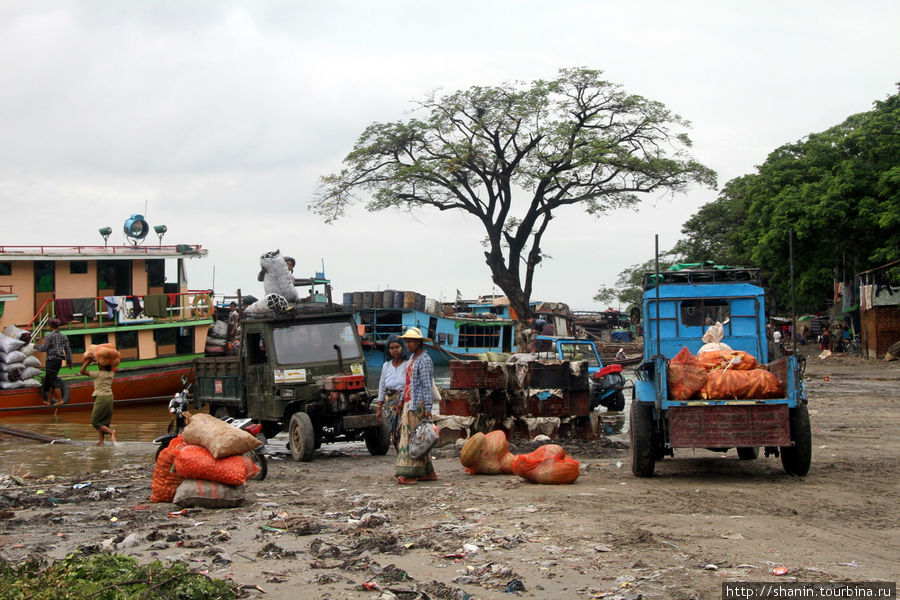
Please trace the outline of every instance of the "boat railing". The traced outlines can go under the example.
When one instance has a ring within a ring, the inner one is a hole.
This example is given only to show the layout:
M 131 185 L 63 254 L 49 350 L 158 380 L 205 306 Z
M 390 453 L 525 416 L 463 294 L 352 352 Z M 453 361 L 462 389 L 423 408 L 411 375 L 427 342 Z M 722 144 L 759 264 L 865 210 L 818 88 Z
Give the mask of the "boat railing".
M 91 329 L 121 325 L 136 325 L 150 323 L 176 323 L 192 321 L 200 321 L 212 318 L 214 311 L 212 290 L 189 290 L 185 292 L 163 294 L 152 294 L 97 296 L 92 299 L 95 316 L 83 313 L 73 313 L 74 319 L 62 324 L 63 329 Z M 45 301 L 25 328 L 31 330 L 33 337 L 37 337 L 50 318 L 57 318 L 57 298 L 51 298 Z M 153 315 L 148 315 L 145 306 L 149 297 L 156 308 Z M 141 310 L 134 303 L 136 298 Z M 124 299 L 125 306 L 118 305 Z
M 98 254 L 129 255 L 141 254 L 145 255 L 166 254 L 198 254 L 207 252 L 198 244 L 179 244 L 175 245 L 145 245 L 137 246 L 133 245 L 121 246 L 81 245 L 0 245 L 0 254 L 55 255 L 76 255 L 89 254 L 93 256 Z

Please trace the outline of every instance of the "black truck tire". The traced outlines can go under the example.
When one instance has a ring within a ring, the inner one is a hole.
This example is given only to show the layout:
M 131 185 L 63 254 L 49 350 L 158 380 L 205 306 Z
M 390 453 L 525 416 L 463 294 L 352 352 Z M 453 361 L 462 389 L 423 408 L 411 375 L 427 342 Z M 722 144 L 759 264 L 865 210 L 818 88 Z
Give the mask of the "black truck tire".
M 737 447 L 737 454 L 741 460 L 754 460 L 758 458 L 759 454 L 759 447 Z
M 369 428 L 365 430 L 365 444 L 370 454 L 374 456 L 381 456 L 387 453 L 391 445 L 391 432 L 388 420 L 386 416 L 378 426 Z
M 314 432 L 312 423 L 309 416 L 303 412 L 297 412 L 291 416 L 289 428 L 289 442 L 288 444 L 293 460 L 307 462 L 311 461 L 314 453 Z
M 630 418 L 630 432 L 632 467 L 633 475 L 640 477 L 649 477 L 653 475 L 656 458 L 656 449 L 652 411 L 652 405 L 643 403 L 633 400 L 631 405 Z
M 800 476 L 804 476 L 808 473 L 811 463 L 812 446 L 811 431 L 807 404 L 801 404 L 796 408 L 790 410 L 790 426 L 791 438 L 794 445 L 780 448 L 780 454 L 783 467 L 786 473 Z

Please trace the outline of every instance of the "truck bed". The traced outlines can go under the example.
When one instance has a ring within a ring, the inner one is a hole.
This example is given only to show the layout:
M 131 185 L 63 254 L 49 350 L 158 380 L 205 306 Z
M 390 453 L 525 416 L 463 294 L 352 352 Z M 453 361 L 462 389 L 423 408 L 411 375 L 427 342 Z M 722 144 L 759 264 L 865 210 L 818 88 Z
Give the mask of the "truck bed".
M 195 359 L 195 399 L 201 403 L 231 406 L 242 406 L 244 390 L 240 370 L 239 356 L 226 356 L 224 357 L 204 357 Z

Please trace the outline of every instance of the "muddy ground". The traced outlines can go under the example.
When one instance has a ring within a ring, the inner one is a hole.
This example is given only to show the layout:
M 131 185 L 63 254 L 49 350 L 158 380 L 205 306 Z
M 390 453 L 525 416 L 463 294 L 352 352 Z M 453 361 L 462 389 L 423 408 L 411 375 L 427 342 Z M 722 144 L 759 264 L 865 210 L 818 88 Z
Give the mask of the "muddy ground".
M 246 504 L 236 509 L 192 509 L 176 518 L 174 504 L 147 505 L 152 467 L 138 464 L 76 480 L 24 481 L 28 486 L 0 490 L 0 557 L 16 561 L 35 554 L 59 559 L 73 550 L 98 551 L 107 547 L 148 560 L 185 560 L 200 570 L 250 586 L 249 598 L 413 598 L 401 591 L 417 589 L 430 598 L 510 598 L 506 590 L 531 598 L 719 598 L 724 581 L 847 581 L 900 579 L 900 467 L 900 365 L 838 356 L 822 361 L 811 358 L 807 372 L 814 445 L 811 471 L 803 478 L 785 475 L 777 458 L 740 461 L 733 450 L 724 456 L 707 451 L 684 451 L 659 463 L 654 477 L 640 480 L 631 475 L 628 449 L 619 444 L 564 444 L 584 469 L 575 485 L 539 487 L 512 476 L 471 476 L 463 473 L 453 446 L 434 451 L 439 481 L 401 488 L 392 479 L 394 457 L 322 450 L 311 464 L 272 458 L 268 480 L 248 483 Z M 88 478 L 92 485 L 75 490 L 71 484 Z M 773 576 L 775 567 L 786 567 L 786 575 Z M 365 582 L 383 590 L 364 590 Z

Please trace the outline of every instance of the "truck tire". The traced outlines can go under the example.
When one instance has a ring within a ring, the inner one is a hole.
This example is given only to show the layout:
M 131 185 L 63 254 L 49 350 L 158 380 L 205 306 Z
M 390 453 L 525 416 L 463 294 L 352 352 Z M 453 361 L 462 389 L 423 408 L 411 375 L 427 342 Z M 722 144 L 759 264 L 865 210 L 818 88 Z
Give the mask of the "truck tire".
M 780 448 L 780 453 L 783 466 L 786 473 L 801 476 L 805 476 L 810 469 L 812 449 L 811 430 L 807 405 L 802 403 L 796 408 L 790 410 L 790 426 L 791 438 L 795 445 Z
M 297 412 L 291 416 L 289 428 L 289 442 L 288 444 L 293 460 L 307 462 L 311 461 L 314 450 L 314 432 L 312 423 L 309 416 L 303 412 Z
M 652 405 L 633 401 L 631 405 L 630 418 L 630 429 L 632 470 L 634 475 L 640 477 L 649 477 L 653 474 L 656 458 L 656 448 L 652 410 Z
M 755 460 L 759 455 L 759 447 L 738 447 L 737 450 L 738 455 L 741 460 Z
M 365 444 L 370 454 L 374 456 L 381 456 L 387 453 L 391 445 L 391 434 L 390 425 L 387 418 L 383 418 L 382 423 L 375 427 L 372 427 L 365 430 Z
M 608 411 L 623 411 L 626 403 L 624 393 L 620 390 L 611 396 L 608 402 Z

